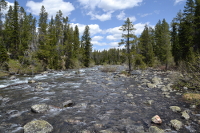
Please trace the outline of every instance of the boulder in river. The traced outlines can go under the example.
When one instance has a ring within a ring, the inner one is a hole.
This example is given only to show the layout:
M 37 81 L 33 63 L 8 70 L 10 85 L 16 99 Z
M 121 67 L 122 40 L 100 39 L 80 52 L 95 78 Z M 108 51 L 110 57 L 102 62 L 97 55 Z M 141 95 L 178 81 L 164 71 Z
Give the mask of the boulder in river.
M 16 79 L 16 75 L 15 77 L 14 75 L 10 77 L 9 80 L 13 80 Z
M 183 118 L 187 120 L 191 118 L 190 117 L 189 115 L 186 111 L 182 111 L 184 112 L 181 112 Z
M 177 106 L 170 106 L 170 109 L 174 112 L 181 112 L 181 108 Z
M 30 122 L 25 125 L 24 126 L 24 133 L 49 133 L 53 131 L 53 126 L 46 121 L 42 120 L 34 120 Z
M 46 104 L 37 104 L 32 106 L 31 105 L 31 110 L 36 113 L 43 113 L 48 111 L 49 110 L 49 106 Z
M 69 100 L 63 103 L 63 107 L 70 107 L 74 105 L 74 104 L 72 100 Z
M 176 120 L 171 120 L 170 122 L 172 127 L 176 129 L 174 130 L 177 130 L 178 131 L 182 126 L 183 125 L 181 121 L 174 119 Z
M 162 122 L 161 118 L 157 115 L 156 114 L 153 118 L 152 116 L 152 122 L 156 124 L 161 124 Z
M 149 129 L 149 133 L 164 133 L 164 130 L 160 129 L 159 128 L 155 126 L 151 126 Z

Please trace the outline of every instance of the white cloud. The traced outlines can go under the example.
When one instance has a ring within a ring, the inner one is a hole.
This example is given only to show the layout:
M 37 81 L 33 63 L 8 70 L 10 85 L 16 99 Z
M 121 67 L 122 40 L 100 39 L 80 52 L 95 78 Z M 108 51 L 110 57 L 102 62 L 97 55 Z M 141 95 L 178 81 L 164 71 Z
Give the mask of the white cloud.
M 75 9 L 73 5 L 69 2 L 65 2 L 64 0 L 44 0 L 41 2 L 35 2 L 31 0 L 26 3 L 26 5 L 28 8 L 28 12 L 30 12 L 35 15 L 39 15 L 42 5 L 43 5 L 48 13 L 49 17 L 54 16 L 55 18 L 56 13 L 60 10 L 62 11 L 63 15 L 63 16 L 67 16 L 71 14 L 71 12 Z
M 175 0 L 174 6 L 175 5 L 181 2 L 186 1 L 184 0 Z
M 96 20 L 97 19 L 101 21 L 103 21 L 110 20 L 112 16 L 112 13 L 114 12 L 111 11 L 101 15 L 96 14 L 91 11 L 92 12 L 90 12 L 86 15 L 90 15 L 92 20 Z
M 102 46 L 106 46 L 107 44 L 104 42 L 92 41 L 90 42 L 94 45 Z
M 78 0 L 81 6 L 82 5 L 85 10 L 90 11 L 86 14 L 89 15 L 90 15 L 92 20 L 96 20 L 97 19 L 101 21 L 103 21 L 110 20 L 112 17 L 112 13 L 117 10 L 122 10 L 135 7 L 135 6 L 139 6 L 140 4 L 143 0 L 133 0 L 135 1 L 127 0 Z M 125 17 L 122 11 L 121 14 L 118 15 L 118 19 L 120 20 L 124 20 L 123 18 Z M 98 9 L 98 14 L 96 13 L 95 13 L 98 8 L 99 9 L 103 10 L 104 14 L 103 12 L 102 15 L 99 15 L 99 10 Z M 134 21 L 136 20 L 135 17 L 132 17 L 133 22 Z
M 126 13 L 125 15 L 124 11 L 121 11 L 119 15 L 116 16 L 118 20 L 125 20 L 123 21 L 127 20 Z M 129 18 L 131 22 L 135 22 L 136 21 L 136 17 L 134 16 L 130 16 Z
M 103 37 L 101 36 L 94 36 L 92 39 L 92 41 L 99 41 L 103 39 Z
M 137 6 L 141 5 L 139 4 L 144 0 L 133 0 L 135 1 L 127 0 L 78 0 L 83 7 L 85 8 L 94 10 L 95 8 L 99 8 L 105 11 L 109 11 L 120 10 L 131 8 Z
M 118 20 L 124 20 L 126 13 L 125 15 L 124 11 L 121 11 L 119 15 L 117 15 Z
M 141 17 L 145 17 L 153 14 L 151 13 L 147 13 L 145 14 L 141 14 Z
M 98 33 L 101 33 L 102 31 L 100 28 L 98 24 L 92 24 L 88 25 L 90 28 L 90 35 L 93 36 Z M 72 27 L 75 27 L 77 25 L 78 26 L 80 35 L 82 36 L 83 32 L 84 32 L 85 28 L 86 25 L 77 23 L 71 23 Z

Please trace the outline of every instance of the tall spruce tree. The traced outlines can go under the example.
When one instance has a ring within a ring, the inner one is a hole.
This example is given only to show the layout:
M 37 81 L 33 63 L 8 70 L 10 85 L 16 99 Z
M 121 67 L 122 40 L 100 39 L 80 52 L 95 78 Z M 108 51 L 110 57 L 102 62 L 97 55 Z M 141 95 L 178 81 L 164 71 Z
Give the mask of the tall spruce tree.
M 140 46 L 140 52 L 144 58 L 144 62 L 149 66 L 153 66 L 154 60 L 153 44 L 152 39 L 154 39 L 152 33 L 151 35 L 151 30 L 153 30 L 153 29 L 149 27 L 146 24 L 145 27 L 140 37 L 140 41 L 139 46 L 140 44 L 139 48 Z
M 196 4 L 195 13 L 195 21 L 194 19 L 195 27 L 195 35 L 194 40 L 195 50 L 198 52 L 200 52 L 200 0 L 195 0 L 195 6 Z
M 86 28 L 85 29 L 81 39 L 81 46 L 83 49 L 83 63 L 85 67 L 89 67 L 90 63 L 90 58 L 92 57 L 90 57 L 92 49 L 91 39 L 90 34 L 90 30 L 89 32 L 90 29 L 88 25 L 84 27 Z
M 125 45 L 127 52 L 128 64 L 129 70 L 128 70 L 130 74 L 131 70 L 131 59 L 132 55 L 130 51 L 131 45 L 132 44 L 134 43 L 134 39 L 136 36 L 134 34 L 134 30 L 136 30 L 134 27 L 134 26 L 128 17 L 127 20 L 126 19 L 125 24 L 122 25 L 120 29 L 121 30 L 124 32 L 126 32 L 126 34 L 122 34 L 122 36 L 123 40 L 122 38 L 120 43 L 119 41 L 119 45 L 125 44 Z
M 2 32 L 3 28 L 3 23 L 4 13 L 3 13 L 7 8 L 7 2 L 4 0 L 0 0 L 0 37 L 2 37 L 3 32 L 2 34 L 3 30 Z

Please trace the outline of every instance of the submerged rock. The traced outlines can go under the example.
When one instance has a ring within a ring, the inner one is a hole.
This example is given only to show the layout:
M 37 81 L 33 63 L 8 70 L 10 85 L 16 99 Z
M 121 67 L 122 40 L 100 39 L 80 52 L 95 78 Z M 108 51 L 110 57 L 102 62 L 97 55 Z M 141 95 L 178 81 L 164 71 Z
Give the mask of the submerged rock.
M 38 104 L 31 106 L 31 110 L 36 113 L 43 113 L 49 110 L 49 106 L 46 104 Z
M 149 129 L 149 133 L 164 133 L 164 130 L 160 129 L 159 128 L 155 126 L 151 126 Z
M 63 103 L 63 107 L 70 107 L 74 105 L 74 104 L 72 100 L 69 100 Z
M 172 127 L 176 129 L 174 130 L 177 130 L 178 131 L 182 126 L 183 125 L 181 121 L 175 120 L 171 120 L 170 122 Z
M 177 106 L 170 106 L 170 109 L 174 112 L 181 112 L 181 108 Z
M 160 84 L 161 83 L 161 79 L 157 77 L 153 77 L 155 78 L 152 78 L 152 83 L 156 85 Z
M 143 126 L 133 125 L 128 125 L 126 128 L 126 132 L 129 133 L 146 133 L 144 131 L 144 127 Z
M 162 122 L 161 118 L 157 115 L 156 114 L 153 118 L 152 116 L 152 122 L 157 124 L 161 124 Z
M 53 131 L 53 126 L 46 121 L 42 120 L 36 120 L 32 121 L 28 123 L 24 126 L 24 133 L 49 133 Z
M 35 83 L 37 81 L 33 80 L 29 80 L 28 83 Z

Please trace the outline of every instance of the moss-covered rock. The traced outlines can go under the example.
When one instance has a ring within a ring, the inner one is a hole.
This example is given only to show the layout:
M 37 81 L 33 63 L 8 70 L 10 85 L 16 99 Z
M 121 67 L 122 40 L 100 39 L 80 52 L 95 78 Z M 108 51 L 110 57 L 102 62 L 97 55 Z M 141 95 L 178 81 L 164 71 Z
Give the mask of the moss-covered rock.
M 182 126 L 183 125 L 181 121 L 177 120 L 171 120 L 170 122 L 172 127 L 176 129 L 174 130 L 177 130 L 178 131 Z
M 49 133 L 53 131 L 53 126 L 46 121 L 42 120 L 36 120 L 32 121 L 28 123 L 24 126 L 24 133 Z
M 149 133 L 164 133 L 164 130 L 160 129 L 159 128 L 155 126 L 151 126 L 149 129 Z

